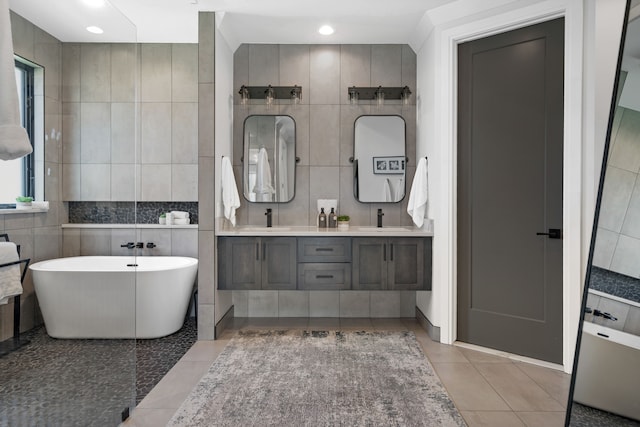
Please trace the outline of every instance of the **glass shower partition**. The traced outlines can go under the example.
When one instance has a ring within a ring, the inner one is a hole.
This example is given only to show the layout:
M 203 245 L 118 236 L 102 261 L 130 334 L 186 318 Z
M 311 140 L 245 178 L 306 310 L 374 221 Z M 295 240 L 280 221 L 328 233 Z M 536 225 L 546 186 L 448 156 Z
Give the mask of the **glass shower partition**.
M 53 342 L 72 355 L 73 364 L 61 365 L 58 377 L 42 389 L 59 390 L 42 398 L 44 425 L 81 425 L 118 426 L 131 414 L 137 403 L 136 308 L 137 304 L 137 256 L 141 249 L 135 245 L 140 241 L 136 211 L 139 183 L 139 124 L 140 48 L 137 42 L 137 28 L 125 15 L 107 0 L 98 8 L 86 11 L 89 24 L 101 28 L 103 33 L 93 35 L 95 42 L 62 42 L 62 134 L 64 179 L 62 197 L 68 209 L 70 229 L 63 236 L 63 252 L 68 249 L 67 236 L 79 235 L 80 247 L 73 255 L 79 255 L 86 259 L 91 255 L 91 276 L 85 280 L 86 294 L 77 296 L 77 305 L 90 304 L 92 313 L 86 314 L 96 326 L 97 332 L 84 334 L 74 339 L 58 339 Z M 43 10 L 51 6 L 47 1 L 41 0 Z M 78 327 L 90 321 L 78 318 Z

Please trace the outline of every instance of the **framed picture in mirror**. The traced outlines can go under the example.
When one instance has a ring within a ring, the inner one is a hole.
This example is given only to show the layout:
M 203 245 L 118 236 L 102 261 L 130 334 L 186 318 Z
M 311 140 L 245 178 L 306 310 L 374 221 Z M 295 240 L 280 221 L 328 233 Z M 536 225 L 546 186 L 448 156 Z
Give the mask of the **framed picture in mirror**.
M 396 156 L 392 157 L 373 157 L 373 170 L 374 174 L 403 174 L 405 170 L 405 158 L 401 156 Z

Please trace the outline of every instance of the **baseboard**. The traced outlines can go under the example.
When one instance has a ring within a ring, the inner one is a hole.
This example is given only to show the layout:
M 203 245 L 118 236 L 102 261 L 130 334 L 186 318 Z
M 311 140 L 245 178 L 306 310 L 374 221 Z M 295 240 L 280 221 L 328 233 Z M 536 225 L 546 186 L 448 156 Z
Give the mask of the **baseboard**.
M 440 328 L 433 325 L 420 309 L 416 306 L 416 318 L 421 326 L 423 327 L 429 336 L 433 341 L 440 342 Z
M 234 317 L 234 305 L 232 305 L 227 311 L 221 319 L 216 324 L 214 330 L 214 340 L 218 339 L 222 334 L 229 326 L 229 324 L 233 321 Z

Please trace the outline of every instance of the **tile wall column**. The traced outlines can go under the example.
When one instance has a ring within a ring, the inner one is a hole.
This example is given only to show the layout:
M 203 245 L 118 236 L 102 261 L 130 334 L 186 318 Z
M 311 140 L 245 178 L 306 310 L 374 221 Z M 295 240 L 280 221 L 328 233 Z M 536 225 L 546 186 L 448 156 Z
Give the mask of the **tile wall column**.
M 215 320 L 214 300 L 215 290 L 215 238 L 214 227 L 215 219 L 214 186 L 215 144 L 214 131 L 215 107 L 215 12 L 201 12 L 199 15 L 198 76 L 198 193 L 199 209 L 198 244 L 199 262 L 198 285 L 198 340 L 214 340 Z

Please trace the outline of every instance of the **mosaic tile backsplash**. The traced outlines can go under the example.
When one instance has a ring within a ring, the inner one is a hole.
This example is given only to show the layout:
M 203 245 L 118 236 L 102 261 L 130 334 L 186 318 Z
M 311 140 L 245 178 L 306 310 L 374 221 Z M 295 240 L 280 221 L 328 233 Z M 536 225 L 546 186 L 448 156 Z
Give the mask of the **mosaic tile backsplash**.
M 76 202 L 69 202 L 69 223 L 84 224 L 157 224 L 160 214 L 172 211 L 185 211 L 190 213 L 191 224 L 198 224 L 198 202 L 192 202 Z

